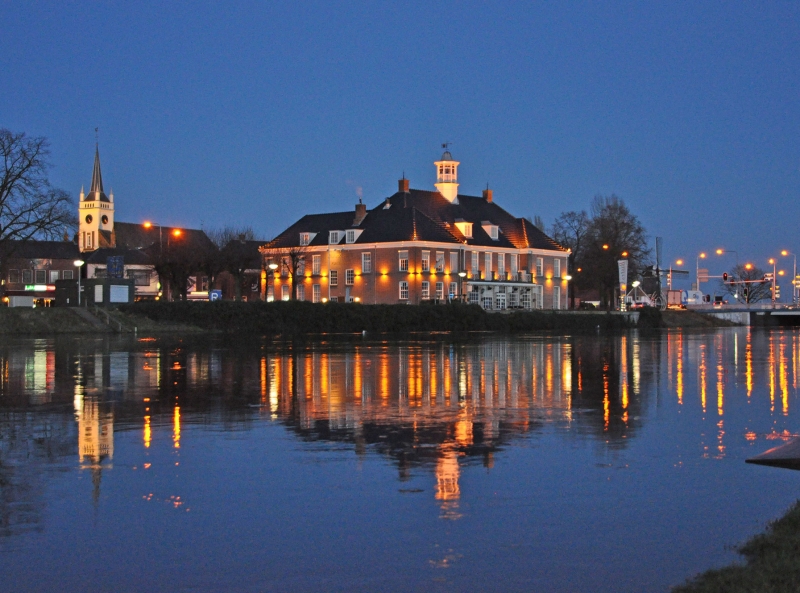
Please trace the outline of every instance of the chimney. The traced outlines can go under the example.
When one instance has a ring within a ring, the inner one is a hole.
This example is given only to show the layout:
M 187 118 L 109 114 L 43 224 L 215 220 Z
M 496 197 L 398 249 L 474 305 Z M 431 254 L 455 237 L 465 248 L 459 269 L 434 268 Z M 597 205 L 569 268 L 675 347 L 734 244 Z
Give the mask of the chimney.
M 487 187 L 487 189 L 483 190 L 483 197 L 488 203 L 492 203 L 493 199 L 492 194 L 492 190 Z
M 408 193 L 409 193 L 409 180 L 405 178 L 402 179 L 398 181 L 399 192 Z
M 367 209 L 365 204 L 359 202 L 355 207 L 355 217 L 353 221 L 353 226 L 358 226 L 363 220 L 367 214 Z

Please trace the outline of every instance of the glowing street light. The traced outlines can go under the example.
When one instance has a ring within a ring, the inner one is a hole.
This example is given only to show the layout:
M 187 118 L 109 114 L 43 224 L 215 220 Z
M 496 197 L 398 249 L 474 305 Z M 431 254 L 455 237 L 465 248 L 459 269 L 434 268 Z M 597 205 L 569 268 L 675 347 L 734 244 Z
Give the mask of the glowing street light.
M 83 260 L 77 259 L 72 264 L 79 269 L 77 269 L 78 279 L 78 305 L 80 308 L 81 302 L 81 268 L 85 263 Z
M 793 287 L 793 296 L 792 301 L 795 306 L 798 302 L 798 296 L 797 269 L 797 255 L 787 250 L 782 250 L 781 253 L 782 256 L 793 256 L 794 259 L 792 285 Z

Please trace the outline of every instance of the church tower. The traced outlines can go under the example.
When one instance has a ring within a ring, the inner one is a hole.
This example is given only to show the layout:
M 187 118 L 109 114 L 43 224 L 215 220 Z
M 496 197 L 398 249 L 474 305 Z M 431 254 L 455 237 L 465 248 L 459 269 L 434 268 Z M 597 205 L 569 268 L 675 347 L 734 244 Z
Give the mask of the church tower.
M 441 160 L 434 163 L 437 170 L 437 182 L 434 187 L 451 203 L 458 203 L 457 197 L 458 195 L 457 168 L 460 163 L 454 160 L 445 143 L 443 147 L 445 151 L 442 156 Z
M 102 247 L 115 247 L 114 226 L 114 214 L 113 191 L 107 196 L 104 192 L 101 172 L 98 146 L 97 144 L 90 190 L 87 195 L 81 188 L 79 204 L 79 247 L 81 252 L 93 251 Z

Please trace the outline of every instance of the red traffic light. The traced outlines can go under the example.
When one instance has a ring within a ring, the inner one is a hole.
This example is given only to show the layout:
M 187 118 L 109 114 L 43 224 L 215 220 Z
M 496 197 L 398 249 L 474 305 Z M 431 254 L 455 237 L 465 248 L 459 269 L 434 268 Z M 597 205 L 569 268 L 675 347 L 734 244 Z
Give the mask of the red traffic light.
M 723 280 L 723 282 L 727 282 L 728 276 L 728 274 L 724 272 L 722 276 Z

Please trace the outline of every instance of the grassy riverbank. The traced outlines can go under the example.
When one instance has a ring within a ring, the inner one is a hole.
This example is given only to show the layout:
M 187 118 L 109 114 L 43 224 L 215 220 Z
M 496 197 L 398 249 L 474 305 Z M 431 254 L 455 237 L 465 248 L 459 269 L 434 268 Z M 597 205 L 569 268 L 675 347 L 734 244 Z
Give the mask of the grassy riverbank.
M 783 517 L 770 524 L 764 533 L 756 536 L 737 549 L 747 562 L 742 565 L 735 565 L 702 573 L 686 584 L 673 588 L 673 593 L 792 593 L 800 591 L 800 500 Z
M 286 336 L 329 333 L 393 333 L 450 331 L 455 332 L 482 331 L 513 333 L 544 331 L 580 332 L 615 331 L 630 327 L 631 318 L 620 314 L 601 311 L 517 311 L 502 313 L 487 313 L 477 306 L 457 303 L 434 306 L 375 305 L 328 303 L 323 305 L 301 302 L 247 303 L 226 301 L 222 302 L 143 302 L 126 305 L 107 313 L 86 309 L 77 312 L 74 308 L 0 308 L 0 335 L 36 335 L 70 333 L 139 332 L 158 333 L 232 333 L 252 335 L 282 335 Z M 687 311 L 662 311 L 640 310 L 638 328 L 691 327 L 701 328 L 730 325 L 730 323 Z
M 445 331 L 490 331 L 512 333 L 548 330 L 586 331 L 593 330 L 617 330 L 626 327 L 627 319 L 620 315 L 603 312 L 572 314 L 547 311 L 515 312 L 504 314 L 488 314 L 478 306 L 455 303 L 437 306 L 373 305 L 330 303 L 322 305 L 305 302 L 243 303 L 226 301 L 211 303 L 179 302 L 168 303 L 154 302 L 132 304 L 119 308 L 122 313 L 162 323 L 175 323 L 193 326 L 209 331 L 288 335 L 330 333 L 391 333 Z

